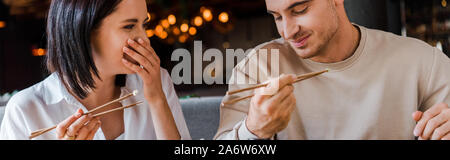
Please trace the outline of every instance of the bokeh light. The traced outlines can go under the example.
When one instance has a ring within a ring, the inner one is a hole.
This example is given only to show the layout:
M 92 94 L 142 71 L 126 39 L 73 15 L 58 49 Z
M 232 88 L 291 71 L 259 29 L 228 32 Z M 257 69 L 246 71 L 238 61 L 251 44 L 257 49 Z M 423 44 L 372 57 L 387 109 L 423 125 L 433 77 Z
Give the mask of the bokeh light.
M 187 32 L 189 28 L 189 25 L 185 23 L 180 26 L 180 30 L 183 32 Z
M 221 13 L 220 13 L 218 18 L 220 22 L 225 23 L 227 23 L 229 20 L 229 16 L 227 12 L 223 12 Z
M 209 22 L 210 21 L 214 20 L 213 19 L 213 15 L 210 9 L 204 9 L 202 14 L 204 19 Z
M 161 24 L 164 28 L 168 28 L 170 25 L 168 20 L 167 19 L 163 19 L 161 22 Z
M 194 35 L 197 33 L 197 29 L 194 27 L 190 27 L 189 30 L 189 34 L 193 36 Z
M 154 36 L 154 31 L 150 29 L 148 30 L 146 30 L 147 37 L 149 37 L 149 38 Z
M 203 20 L 200 16 L 196 16 L 194 19 L 194 25 L 198 27 L 202 26 L 203 24 Z
M 167 19 L 169 24 L 172 25 L 174 25 L 176 22 L 176 17 L 172 14 L 170 15 L 169 15 Z

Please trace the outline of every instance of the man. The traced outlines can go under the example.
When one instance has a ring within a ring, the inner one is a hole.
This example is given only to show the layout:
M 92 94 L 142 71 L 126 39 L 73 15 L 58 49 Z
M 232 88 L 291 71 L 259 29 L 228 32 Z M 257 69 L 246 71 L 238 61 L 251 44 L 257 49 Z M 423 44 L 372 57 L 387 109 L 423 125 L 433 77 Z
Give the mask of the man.
M 254 96 L 250 99 L 231 104 L 222 104 L 219 130 L 214 139 L 238 139 L 242 140 L 253 139 L 413 139 L 417 136 L 419 140 L 442 139 L 450 139 L 450 110 L 447 105 L 450 101 L 450 59 L 440 51 L 421 41 L 367 28 L 352 24 L 345 13 L 344 0 L 266 0 L 267 9 L 274 17 L 281 38 L 259 46 L 234 68 L 230 81 L 229 90 L 243 89 L 254 84 L 235 84 L 237 77 L 244 77 L 246 82 L 253 81 L 261 84 L 268 80 L 269 86 L 254 91 Z M 328 73 L 297 83 L 293 84 L 294 76 L 315 71 L 320 71 L 327 68 L 331 69 Z M 268 72 L 260 72 L 270 70 L 267 63 L 279 63 L 279 73 L 286 74 L 273 79 Z M 278 49 L 279 62 L 259 57 L 262 49 L 267 49 L 269 56 L 278 52 L 269 52 L 273 49 Z M 223 101 L 228 102 L 234 99 L 252 94 L 247 92 L 232 96 L 226 95 Z M 259 79 L 254 79 L 249 72 L 249 68 L 258 68 Z M 277 92 L 268 95 L 273 89 Z M 249 63 L 256 60 L 261 63 Z

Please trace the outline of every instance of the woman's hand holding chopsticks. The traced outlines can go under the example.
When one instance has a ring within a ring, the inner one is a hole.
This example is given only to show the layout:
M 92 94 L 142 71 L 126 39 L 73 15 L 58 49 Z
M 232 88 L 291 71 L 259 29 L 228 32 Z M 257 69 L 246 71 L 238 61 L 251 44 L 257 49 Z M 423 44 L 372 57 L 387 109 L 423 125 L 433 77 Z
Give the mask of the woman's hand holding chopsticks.
M 249 112 L 247 117 L 245 126 L 240 127 L 247 127 L 250 132 L 263 139 L 271 138 L 273 135 L 287 127 L 288 122 L 289 123 L 291 114 L 296 105 L 296 101 L 295 97 L 293 93 L 294 88 L 292 85 L 296 78 L 294 75 L 283 75 L 278 78 L 270 81 L 266 87 L 256 89 L 254 95 L 251 100 Z
M 100 127 L 101 123 L 98 116 L 94 118 L 92 114 L 84 115 L 82 110 L 78 109 L 76 113 L 72 115 L 60 123 L 56 126 L 56 130 L 57 138 L 61 140 L 91 140 L 93 139 L 95 134 Z

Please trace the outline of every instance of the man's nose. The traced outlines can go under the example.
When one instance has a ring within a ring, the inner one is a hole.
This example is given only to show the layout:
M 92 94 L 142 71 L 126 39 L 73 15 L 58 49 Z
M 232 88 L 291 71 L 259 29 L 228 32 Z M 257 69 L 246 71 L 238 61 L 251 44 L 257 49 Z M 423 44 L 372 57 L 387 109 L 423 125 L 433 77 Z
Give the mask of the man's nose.
M 295 35 L 299 32 L 300 28 L 301 27 L 297 25 L 293 19 L 289 18 L 285 18 L 284 23 L 283 21 L 284 37 L 286 39 L 291 39 L 295 38 Z

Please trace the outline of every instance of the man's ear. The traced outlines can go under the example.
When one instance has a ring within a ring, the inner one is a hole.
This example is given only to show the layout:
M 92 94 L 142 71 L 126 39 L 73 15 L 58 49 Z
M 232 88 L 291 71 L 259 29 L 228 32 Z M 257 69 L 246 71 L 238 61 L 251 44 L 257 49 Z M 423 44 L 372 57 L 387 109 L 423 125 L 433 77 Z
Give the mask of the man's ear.
M 333 1 L 335 6 L 343 5 L 344 4 L 344 0 L 331 0 Z

